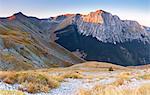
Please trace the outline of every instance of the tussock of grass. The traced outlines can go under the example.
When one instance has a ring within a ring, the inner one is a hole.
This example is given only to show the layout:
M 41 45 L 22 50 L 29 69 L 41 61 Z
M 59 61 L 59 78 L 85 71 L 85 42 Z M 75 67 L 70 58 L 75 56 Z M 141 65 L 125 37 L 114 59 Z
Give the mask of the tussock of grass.
M 58 87 L 60 83 L 57 79 L 56 81 L 56 77 L 54 80 L 53 77 L 49 76 L 46 74 L 45 73 L 43 74 L 35 72 L 3 72 L 1 73 L 0 74 L 0 79 L 2 79 L 5 83 L 12 84 L 16 83 L 21 84 L 22 84 L 22 87 L 18 89 L 25 91 L 24 90 L 31 93 L 42 92 L 48 92 L 50 89 Z
M 0 90 L 0 95 L 25 95 L 23 92 L 14 90 Z
M 62 81 L 66 78 L 77 78 L 75 79 L 83 78 L 82 74 L 81 73 L 77 71 L 67 72 L 62 73 L 59 75 L 49 75 L 49 74 L 45 72 L 35 71 L 27 71 L 23 72 L 23 71 L 21 72 L 0 72 L 0 79 L 4 81 L 3 82 L 10 84 L 14 84 L 17 83 L 22 85 L 19 89 L 19 90 L 26 91 L 30 93 L 45 92 L 49 92 L 51 88 L 52 89 L 58 87 Z
M 136 92 L 139 93 L 136 95 L 150 95 L 150 82 L 149 84 L 145 84 L 143 85 L 137 89 L 136 88 Z
M 76 71 L 78 72 L 74 72 L 66 73 L 62 76 L 65 78 L 70 78 L 79 79 L 83 78 L 83 76 L 80 72 Z
M 110 87 L 103 85 L 96 85 L 95 87 L 90 90 L 82 89 L 80 89 L 79 94 L 80 95 L 115 95 L 117 94 L 113 94 L 117 92 L 114 92 L 114 88 L 111 86 L 112 87 L 108 86 Z M 109 93 L 110 94 L 108 94 L 108 93 Z
M 140 76 L 140 77 L 147 80 L 150 80 L 150 74 L 146 74 L 142 76 Z
M 115 86 L 109 85 L 110 86 L 102 85 L 98 85 L 91 89 L 92 90 L 80 89 L 80 90 L 78 94 L 79 95 L 149 95 L 150 91 L 150 84 L 145 84 L 141 86 L 142 87 L 137 88 L 130 90 L 132 89 L 119 89 Z
M 131 77 L 131 73 L 129 72 L 123 72 L 119 74 L 118 77 L 124 79 L 129 79 Z
M 118 79 L 114 82 L 109 85 L 118 86 L 123 85 L 125 80 L 121 78 Z

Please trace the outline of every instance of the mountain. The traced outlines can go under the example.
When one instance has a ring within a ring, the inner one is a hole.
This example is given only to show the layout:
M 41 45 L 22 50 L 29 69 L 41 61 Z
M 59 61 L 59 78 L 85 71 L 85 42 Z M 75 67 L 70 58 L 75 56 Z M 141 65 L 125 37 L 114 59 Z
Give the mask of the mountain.
M 150 31 L 149 33 L 150 28 L 140 25 L 138 22 L 129 20 L 121 20 L 118 16 L 114 15 L 102 10 L 98 10 L 87 15 L 77 14 L 68 14 L 60 15 L 56 17 L 52 17 L 45 19 L 39 19 L 35 17 L 30 17 L 25 15 L 20 12 L 13 15 L 9 17 L 4 18 L 0 18 L 0 34 L 3 36 L 0 36 L 1 40 L 0 41 L 0 46 L 3 47 L 2 51 L 8 51 L 5 49 L 15 49 L 15 52 L 19 53 L 22 57 L 28 60 L 34 64 L 40 63 L 40 65 L 47 64 L 55 65 L 57 63 L 60 67 L 65 65 L 61 63 L 66 63 L 66 61 L 68 66 L 69 65 L 77 63 L 84 62 L 83 58 L 88 61 L 98 61 L 109 62 L 125 66 L 149 64 L 150 62 Z M 26 56 L 16 49 L 19 46 L 14 47 L 13 45 L 9 45 L 9 47 L 3 46 L 2 44 L 5 34 L 12 35 L 6 38 L 10 38 L 9 43 L 17 45 L 25 47 L 25 51 L 30 50 L 33 54 L 25 52 Z M 41 55 L 37 54 L 33 48 L 36 48 L 36 51 L 45 52 Z M 27 40 L 31 40 L 31 43 L 26 45 L 23 41 Z M 33 55 L 37 57 L 33 58 L 27 57 Z M 17 37 L 14 42 L 14 36 Z M 1 62 L 1 64 L 5 64 L 6 62 Z M 0 60 L 4 61 L 4 57 Z M 46 53 L 50 56 L 45 56 Z M 42 61 L 46 59 L 46 62 Z M 2 33 L 5 31 L 7 33 Z M 39 67 L 41 66 L 36 66 Z
M 46 29 L 48 28 L 43 26 L 50 26 L 50 23 L 48 23 L 48 20 L 42 19 L 42 20 L 32 17 L 28 17 L 24 15 L 21 13 L 17 13 L 10 17 L 0 19 L 0 70 L 24 70 L 41 68 L 58 67 L 64 67 L 69 66 L 73 64 L 84 62 L 84 60 L 78 57 L 61 46 L 54 42 L 47 40 L 46 35 Z M 43 34 L 40 32 L 43 31 Z
M 120 20 L 119 16 L 113 15 L 111 14 L 102 10 L 97 10 L 99 11 L 89 13 L 88 15 L 76 14 L 65 19 L 59 24 L 55 32 L 58 39 L 54 40 L 58 43 L 67 49 L 73 52 L 78 52 L 82 58 L 83 58 L 90 61 L 100 61 L 109 62 L 125 66 L 132 65 L 138 65 L 149 64 L 150 62 L 150 35 L 149 28 L 141 25 L 137 22 L 136 21 L 124 20 Z

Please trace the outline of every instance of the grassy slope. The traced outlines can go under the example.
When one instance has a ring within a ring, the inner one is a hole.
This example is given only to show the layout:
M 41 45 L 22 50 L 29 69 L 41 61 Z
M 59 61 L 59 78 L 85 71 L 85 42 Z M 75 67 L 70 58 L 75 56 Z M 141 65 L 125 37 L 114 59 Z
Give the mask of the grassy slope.
M 3 47 L 6 49 L 10 49 L 10 51 L 3 51 L 1 48 L 0 56 L 1 56 L 0 60 L 4 63 L 0 66 L 1 70 L 24 70 L 38 68 L 42 68 L 57 67 L 61 66 L 63 67 L 72 65 L 71 61 L 72 62 L 75 63 L 82 62 L 83 60 L 77 57 L 68 51 L 58 45 L 54 43 L 45 43 L 49 46 L 47 47 L 46 47 L 39 41 L 38 40 L 40 39 L 33 38 L 29 32 L 25 32 L 17 30 L 11 30 L 3 26 L 3 28 L 1 25 L 0 30 L 0 37 L 2 40 Z M 66 60 L 62 57 L 64 56 L 69 59 L 67 60 Z M 53 52 L 55 53 L 57 54 L 53 54 Z M 37 61 L 36 63 L 34 62 Z
M 95 71 L 96 69 L 99 70 L 101 69 L 102 70 L 107 70 L 111 67 L 115 70 L 130 70 L 127 68 L 122 66 L 116 65 L 110 63 L 102 62 L 98 62 L 94 61 L 96 62 L 92 61 L 88 61 L 90 62 L 86 62 L 81 64 L 77 64 L 70 67 L 71 68 L 72 68 L 76 69 L 74 68 L 78 69 L 87 68 L 92 69 L 92 67 Z

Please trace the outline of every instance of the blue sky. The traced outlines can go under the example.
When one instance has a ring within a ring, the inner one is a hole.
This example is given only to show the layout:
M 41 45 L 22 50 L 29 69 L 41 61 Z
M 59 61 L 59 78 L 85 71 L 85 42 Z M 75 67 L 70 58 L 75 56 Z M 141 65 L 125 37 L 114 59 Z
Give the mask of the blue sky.
M 22 12 L 27 15 L 34 16 L 41 18 L 47 18 L 51 16 L 55 16 L 60 14 L 71 13 L 81 13 L 86 14 L 91 11 L 96 11 L 94 10 L 102 9 L 111 13 L 115 15 L 117 15 L 122 19 L 135 20 L 139 22 L 140 24 L 150 26 L 150 0 L 0 0 L 0 17 L 4 17 L 9 16 L 13 14 L 18 12 Z

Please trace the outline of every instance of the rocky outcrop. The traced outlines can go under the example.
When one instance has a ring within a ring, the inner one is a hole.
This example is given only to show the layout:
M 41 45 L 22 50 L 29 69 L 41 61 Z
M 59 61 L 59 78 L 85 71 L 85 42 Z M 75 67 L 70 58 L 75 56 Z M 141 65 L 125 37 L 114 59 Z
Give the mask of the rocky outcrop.
M 90 14 L 86 15 L 81 15 L 81 14 L 71 17 L 69 17 L 62 21 L 58 26 L 59 28 L 55 29 L 57 30 L 62 29 L 69 25 L 73 24 L 77 25 L 78 30 L 82 35 L 95 37 L 100 41 L 107 43 L 107 42 L 116 44 L 117 43 L 123 42 L 130 41 L 137 39 L 145 43 L 146 42 L 150 43 L 150 34 L 146 31 L 148 31 L 148 28 L 144 28 L 144 26 L 141 26 L 138 22 L 134 21 L 126 20 L 119 20 L 121 19 L 117 16 L 111 14 L 107 12 L 100 10 L 99 10 L 95 12 L 91 12 Z

